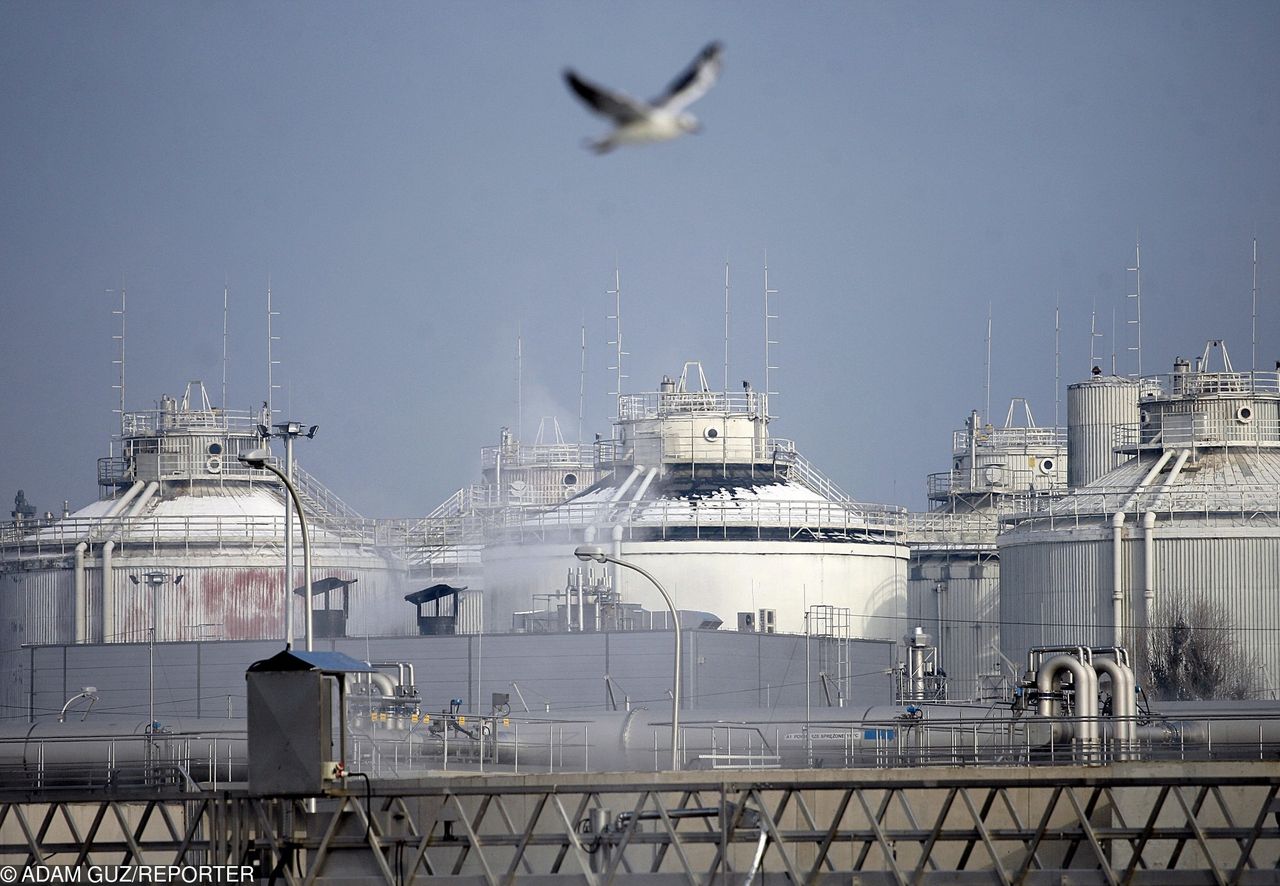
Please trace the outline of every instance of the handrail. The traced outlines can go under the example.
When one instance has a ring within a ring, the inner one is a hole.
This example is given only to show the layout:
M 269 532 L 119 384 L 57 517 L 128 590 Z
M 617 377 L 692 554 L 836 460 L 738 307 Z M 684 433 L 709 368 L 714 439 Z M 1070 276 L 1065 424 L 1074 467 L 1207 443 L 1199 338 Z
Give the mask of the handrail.
M 856 537 L 867 532 L 898 534 L 906 529 L 907 517 L 905 509 L 848 502 L 793 500 L 730 500 L 704 499 L 694 502 L 665 499 L 640 503 L 621 523 L 626 531 L 659 531 L 664 535 L 681 533 L 690 530 L 706 531 L 752 529 L 758 532 L 785 530 L 793 537 L 809 534 L 838 535 L 844 537 Z M 496 515 L 495 530 L 520 533 L 612 522 L 610 506 L 604 502 L 568 503 L 552 508 L 507 509 Z
M 257 426 L 261 415 L 250 411 L 212 408 L 208 410 L 180 410 L 170 411 L 158 409 L 125 412 L 122 421 L 122 432 L 125 437 L 138 436 L 164 431 L 180 431 L 184 430 L 203 431 L 236 431 L 257 433 Z
M 1067 445 L 1067 432 L 1066 428 L 1046 427 L 996 427 L 986 426 L 979 430 L 976 437 L 976 448 L 981 452 L 1019 448 L 1062 447 Z M 970 430 L 965 429 L 953 431 L 952 446 L 954 456 L 968 454 L 970 447 Z
M 1144 376 L 1141 381 L 1145 390 L 1152 391 L 1165 398 L 1173 398 L 1249 394 L 1280 394 L 1280 371 L 1260 371 L 1234 372 L 1177 372 Z
M 619 421 L 630 421 L 688 414 L 717 414 L 763 416 L 765 399 L 760 392 L 746 392 L 739 394 L 714 391 L 661 391 L 622 395 L 618 399 Z
M 323 483 L 294 463 L 293 468 L 293 481 L 302 498 L 318 510 L 322 516 L 347 520 L 364 520 L 363 516 L 326 487 Z
M 554 443 L 556 444 L 513 444 L 481 448 L 481 469 L 492 468 L 499 465 L 499 457 L 501 457 L 501 467 L 556 466 L 590 467 L 594 461 L 595 444 Z
M 1251 418 L 1247 421 L 1230 418 L 1211 417 L 1202 412 L 1165 414 L 1161 421 L 1116 424 L 1112 430 L 1112 445 L 1115 450 L 1132 452 L 1147 449 L 1181 448 L 1248 447 L 1272 448 L 1280 445 L 1280 419 Z
M 1164 497 L 1155 509 L 1150 504 L 1156 490 L 1149 490 L 1134 498 L 1133 486 L 1085 487 L 1067 496 L 1054 499 L 1023 499 L 1020 507 L 999 517 L 1002 533 L 1016 528 L 1032 531 L 1090 525 L 1105 521 L 1122 508 L 1136 519 L 1149 510 L 1167 517 L 1179 515 L 1212 522 L 1223 522 L 1233 525 L 1248 523 L 1280 524 L 1280 483 L 1220 486 L 1204 483 L 1187 483 L 1163 490 Z

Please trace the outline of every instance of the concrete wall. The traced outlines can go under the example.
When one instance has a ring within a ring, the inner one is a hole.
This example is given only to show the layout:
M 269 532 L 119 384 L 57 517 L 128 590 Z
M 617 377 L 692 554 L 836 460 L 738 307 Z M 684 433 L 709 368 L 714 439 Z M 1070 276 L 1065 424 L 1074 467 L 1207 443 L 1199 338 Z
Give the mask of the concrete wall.
M 510 693 L 512 712 L 524 711 L 511 684 L 516 682 L 531 710 L 540 713 L 548 702 L 554 715 L 606 709 L 606 673 L 612 678 L 619 707 L 628 695 L 633 704 L 654 707 L 668 704 L 673 654 L 671 632 L 659 631 L 599 634 L 484 635 L 318 641 L 315 649 L 340 651 L 362 660 L 412 662 L 424 709 L 434 712 L 448 707 L 451 698 L 462 698 L 469 710 L 489 711 L 492 692 Z M 9 657 L 15 665 L 21 703 L 4 711 L 9 719 L 56 717 L 66 700 L 86 686 L 97 687 L 99 700 L 90 716 L 106 714 L 147 720 L 153 673 L 157 718 L 245 716 L 245 672 L 250 664 L 279 652 L 280 641 L 156 643 L 152 668 L 147 644 L 69 645 L 29 647 Z M 811 676 L 814 709 L 825 702 L 817 677 L 818 639 L 807 650 L 804 636 L 692 630 L 684 633 L 683 696 L 689 709 L 805 705 L 807 651 Z M 850 705 L 885 704 L 891 699 L 891 684 L 884 672 L 896 659 L 896 645 L 881 641 L 854 641 L 849 644 L 851 681 L 846 693 Z

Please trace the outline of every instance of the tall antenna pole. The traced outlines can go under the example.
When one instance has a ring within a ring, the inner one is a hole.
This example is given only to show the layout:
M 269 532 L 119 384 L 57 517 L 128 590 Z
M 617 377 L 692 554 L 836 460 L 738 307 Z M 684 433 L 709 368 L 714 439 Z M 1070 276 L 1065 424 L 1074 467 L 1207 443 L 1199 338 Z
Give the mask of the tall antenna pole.
M 222 379 L 222 409 L 225 418 L 227 406 L 228 353 L 228 314 L 229 286 L 227 280 L 224 276 L 223 332 Z
M 1255 235 L 1252 244 L 1253 284 L 1252 289 L 1252 318 L 1251 328 L 1252 352 L 1251 369 L 1256 372 L 1257 368 L 1257 359 L 1256 355 L 1257 345 L 1257 240 Z
M 778 290 L 770 288 L 767 261 L 767 254 L 764 269 L 764 388 L 765 400 L 762 411 L 768 416 L 768 398 L 776 394 L 771 387 L 771 371 L 779 368 L 772 363 L 771 346 L 780 343 L 771 338 L 770 321 L 779 317 L 770 313 L 770 296 L 778 294 Z
M 585 388 L 587 347 L 585 317 L 585 311 L 581 327 L 579 400 L 578 409 L 578 427 L 577 442 L 581 445 L 583 432 L 585 403 Z
M 1089 366 L 1090 373 L 1094 367 L 1098 365 L 1095 350 L 1095 339 L 1103 336 L 1103 334 L 1097 330 L 1096 321 L 1096 295 L 1093 301 L 1093 307 L 1091 311 Z
M 522 348 L 522 336 L 518 325 L 515 360 L 516 364 L 516 438 L 518 443 L 523 443 L 522 427 L 523 413 L 522 399 L 523 395 L 522 376 L 523 361 Z
M 1117 373 L 1117 364 L 1116 321 L 1117 312 L 1113 304 L 1111 330 L 1111 341 L 1112 345 L 1111 356 L 1111 373 L 1114 377 Z
M 730 273 L 729 264 L 726 260 L 725 267 L 724 294 L 724 385 L 723 390 L 727 393 L 729 389 L 730 336 Z
M 113 387 L 118 393 L 118 408 L 112 411 L 117 412 L 120 418 L 120 439 L 123 440 L 125 433 L 124 419 L 125 409 L 125 383 L 126 379 L 125 370 L 126 346 L 126 288 L 124 278 L 122 274 L 120 290 L 120 304 L 118 309 L 113 309 L 112 314 L 120 318 L 119 334 L 113 335 L 113 340 L 118 342 L 118 358 L 112 362 L 118 366 L 118 381 Z
M 1055 429 L 1059 427 L 1060 413 L 1061 387 L 1060 358 L 1060 311 L 1059 298 L 1055 294 L 1055 326 L 1054 330 L 1055 348 L 1055 381 L 1054 385 L 1055 395 L 1055 408 L 1054 425 Z
M 1140 243 L 1135 242 L 1135 265 L 1127 270 L 1135 274 L 1135 291 L 1127 296 L 1135 300 L 1135 318 L 1127 320 L 1127 324 L 1136 326 L 1136 345 L 1128 347 L 1128 351 L 1136 351 L 1137 374 L 1140 378 L 1142 374 L 1142 330 L 1140 254 Z
M 620 271 L 615 263 L 615 286 L 606 293 L 614 296 L 614 312 L 606 318 L 615 321 L 615 337 L 607 343 L 615 348 L 614 364 L 608 368 L 615 372 L 615 389 L 611 392 L 615 398 L 615 411 L 620 412 L 620 400 L 623 390 L 623 381 L 629 378 L 623 372 L 623 358 L 628 355 L 623 346 L 621 311 L 620 307 L 621 303 Z
M 988 310 L 986 336 L 985 390 L 986 398 L 984 419 L 989 425 L 991 422 L 991 353 L 992 331 L 992 305 L 989 301 Z
M 279 385 L 274 384 L 273 379 L 274 367 L 280 363 L 272 358 L 273 343 L 281 339 L 272 332 L 273 318 L 279 316 L 279 312 L 272 311 L 272 292 L 270 278 L 268 275 L 267 298 L 267 396 L 265 408 L 264 423 L 266 427 L 271 428 L 274 413 L 273 404 L 274 391 L 279 389 Z

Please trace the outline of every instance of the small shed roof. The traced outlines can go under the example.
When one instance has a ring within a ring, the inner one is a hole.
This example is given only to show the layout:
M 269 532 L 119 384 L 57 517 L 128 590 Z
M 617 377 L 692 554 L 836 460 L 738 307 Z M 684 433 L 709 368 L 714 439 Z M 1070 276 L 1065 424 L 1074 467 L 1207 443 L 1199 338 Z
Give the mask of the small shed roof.
M 295 651 L 287 648 L 271 658 L 258 661 L 249 666 L 248 672 L 319 671 L 326 674 L 359 673 L 374 672 L 373 668 L 366 663 L 339 652 L 315 651 Z
M 467 587 L 455 587 L 442 583 L 414 592 L 405 595 L 405 600 L 416 605 L 433 602 L 447 596 L 454 595 L 467 589 Z
M 348 587 L 358 581 L 358 579 L 345 580 L 334 577 L 326 577 L 312 582 L 312 596 Z M 305 597 L 306 593 L 306 584 L 293 589 L 294 594 Z

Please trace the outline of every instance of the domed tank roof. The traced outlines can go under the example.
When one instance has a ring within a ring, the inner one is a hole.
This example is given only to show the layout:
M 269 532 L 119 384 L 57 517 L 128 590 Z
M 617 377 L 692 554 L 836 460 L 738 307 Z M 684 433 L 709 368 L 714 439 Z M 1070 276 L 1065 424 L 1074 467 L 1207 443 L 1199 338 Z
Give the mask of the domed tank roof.
M 1213 339 L 1194 363 L 1178 357 L 1171 374 L 1141 379 L 1138 420 L 1111 426 L 1114 451 L 1131 459 L 1065 496 L 1006 519 L 1006 523 L 1043 529 L 1042 521 L 1103 517 L 1121 511 L 1148 511 L 1177 515 L 1180 521 L 1243 515 L 1254 521 L 1260 517 L 1280 518 L 1280 372 L 1234 372 L 1224 342 Z M 1222 368 L 1210 370 L 1210 359 L 1218 353 Z
M 1147 510 L 1157 505 L 1160 512 L 1179 514 L 1181 519 L 1194 519 L 1197 514 L 1266 513 L 1276 514 L 1280 503 L 1280 452 L 1268 450 L 1255 451 L 1219 450 L 1188 455 L 1178 473 L 1170 480 L 1177 458 L 1169 458 L 1146 488 L 1140 491 L 1126 510 Z M 1145 457 L 1124 464 L 1090 484 L 1044 505 L 1042 509 L 1021 515 L 1013 521 L 1073 515 L 1106 517 L 1123 508 L 1156 463 L 1157 458 Z
M 584 526 L 625 522 L 633 532 L 652 529 L 665 537 L 675 528 L 691 526 L 746 529 L 760 537 L 780 532 L 794 539 L 798 533 L 807 537 L 840 537 L 899 534 L 905 529 L 905 512 L 899 507 L 858 503 L 839 493 L 825 494 L 795 479 L 734 470 L 717 476 L 692 476 L 682 473 L 661 474 L 658 469 L 634 465 L 630 471 L 617 471 L 566 502 L 525 515 L 527 520 L 539 525 Z

